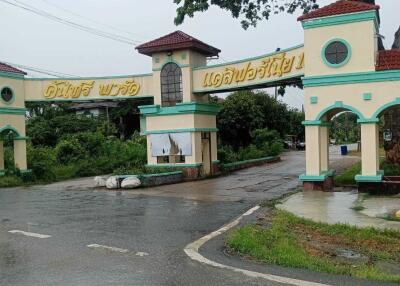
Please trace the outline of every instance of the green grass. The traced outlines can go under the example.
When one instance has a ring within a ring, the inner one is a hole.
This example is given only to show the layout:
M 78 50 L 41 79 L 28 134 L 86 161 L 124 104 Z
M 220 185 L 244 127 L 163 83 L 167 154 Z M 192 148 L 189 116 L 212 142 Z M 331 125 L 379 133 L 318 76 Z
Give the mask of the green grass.
M 361 173 L 361 163 L 357 163 L 355 164 L 340 175 L 339 175 L 334 178 L 336 186 L 337 185 L 356 185 L 355 176 Z
M 356 175 L 361 174 L 361 162 L 355 164 L 348 169 L 343 173 L 335 177 L 335 184 L 339 186 L 354 185 L 356 184 L 355 177 Z M 400 174 L 400 165 L 392 164 L 385 161 L 380 162 L 380 169 L 383 170 L 385 175 L 388 176 L 399 176 Z
M 371 228 L 360 229 L 345 225 L 330 225 L 299 218 L 287 212 L 275 210 L 272 225 L 268 227 L 250 225 L 234 230 L 228 237 L 226 243 L 228 248 L 243 255 L 248 255 L 260 261 L 288 267 L 303 268 L 313 271 L 347 275 L 356 277 L 382 281 L 400 282 L 400 276 L 388 273 L 370 263 L 361 264 L 355 267 L 350 263 L 337 260 L 325 255 L 314 255 L 306 250 L 305 242 L 302 238 L 302 234 L 310 234 L 312 238 L 317 237 L 324 237 L 324 239 L 332 239 L 339 240 L 348 247 L 352 245 L 352 249 L 369 257 L 372 261 L 383 260 L 400 262 L 399 252 L 400 248 L 400 232 L 386 230 L 382 231 Z

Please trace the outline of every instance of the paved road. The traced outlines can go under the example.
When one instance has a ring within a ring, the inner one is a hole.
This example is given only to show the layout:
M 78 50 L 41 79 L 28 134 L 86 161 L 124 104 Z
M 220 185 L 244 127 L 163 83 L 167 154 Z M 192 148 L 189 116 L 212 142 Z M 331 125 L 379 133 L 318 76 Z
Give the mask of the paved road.
M 298 185 L 297 176 L 304 170 L 304 152 L 292 152 L 285 155 L 282 162 L 270 165 L 257 167 L 241 171 L 229 176 L 219 178 L 153 188 L 140 191 L 120 192 L 94 191 L 90 189 L 91 180 L 85 179 L 43 186 L 0 190 L 0 286 L 63 285 L 79 286 L 110 285 L 281 285 L 260 279 L 251 278 L 227 270 L 217 269 L 190 260 L 182 250 L 189 243 L 220 227 L 260 201 L 280 196 L 290 188 L 294 188 Z M 52 236 L 45 238 L 31 237 L 36 234 Z M 110 249 L 95 246 L 115 247 Z

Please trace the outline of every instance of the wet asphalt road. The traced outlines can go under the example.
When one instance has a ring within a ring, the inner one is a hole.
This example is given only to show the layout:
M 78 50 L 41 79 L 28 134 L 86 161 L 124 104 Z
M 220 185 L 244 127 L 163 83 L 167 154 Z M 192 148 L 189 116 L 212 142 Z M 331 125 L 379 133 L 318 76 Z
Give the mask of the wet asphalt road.
M 286 155 L 283 161 L 275 164 L 247 169 L 226 177 L 129 192 L 110 192 L 89 190 L 90 180 L 82 180 L 39 187 L 0 190 L 0 286 L 65 285 L 77 286 L 84 285 L 276 285 L 280 284 L 252 278 L 226 270 L 218 269 L 192 261 L 183 253 L 183 248 L 189 243 L 219 228 L 262 200 L 277 197 L 298 185 L 297 176 L 304 170 L 304 152 L 294 152 Z M 36 238 L 8 232 L 15 230 L 50 235 L 50 238 Z M 125 249 L 127 254 L 109 250 L 89 248 L 90 243 Z

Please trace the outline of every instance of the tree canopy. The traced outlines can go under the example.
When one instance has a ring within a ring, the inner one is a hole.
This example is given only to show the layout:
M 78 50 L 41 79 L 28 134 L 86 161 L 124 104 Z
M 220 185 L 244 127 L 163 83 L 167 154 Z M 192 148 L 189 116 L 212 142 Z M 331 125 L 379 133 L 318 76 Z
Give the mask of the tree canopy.
M 301 123 L 304 119 L 304 114 L 296 110 L 291 109 L 286 105 L 276 100 L 264 92 L 242 91 L 230 94 L 222 104 L 221 109 L 217 117 L 217 123 L 220 134 L 221 143 L 224 145 L 229 145 L 236 149 L 247 146 L 252 143 L 255 130 L 260 129 L 276 130 L 280 136 L 289 135 L 294 135 L 300 139 L 304 137 L 304 128 Z
M 174 0 L 178 7 L 175 22 L 176 26 L 184 22 L 186 16 L 193 17 L 196 12 L 205 12 L 212 6 L 216 6 L 231 13 L 232 17 L 237 18 L 242 17 L 241 24 L 244 29 L 246 29 L 251 26 L 255 27 L 260 20 L 268 20 L 272 15 L 284 12 L 291 14 L 298 10 L 302 10 L 303 14 L 315 9 L 319 8 L 318 4 L 319 0 Z M 375 4 L 375 0 L 362 0 L 364 3 Z
M 311 10 L 318 8 L 317 0 L 173 0 L 178 5 L 176 18 L 174 23 L 178 25 L 183 23 L 186 16 L 193 17 L 196 12 L 203 12 L 209 9 L 209 7 L 213 5 L 227 11 L 231 12 L 232 17 L 236 18 L 243 17 L 241 21 L 242 26 L 245 30 L 250 26 L 256 26 L 258 21 L 263 20 L 268 20 L 271 15 L 286 12 L 291 14 L 298 10 L 302 10 L 303 14 Z

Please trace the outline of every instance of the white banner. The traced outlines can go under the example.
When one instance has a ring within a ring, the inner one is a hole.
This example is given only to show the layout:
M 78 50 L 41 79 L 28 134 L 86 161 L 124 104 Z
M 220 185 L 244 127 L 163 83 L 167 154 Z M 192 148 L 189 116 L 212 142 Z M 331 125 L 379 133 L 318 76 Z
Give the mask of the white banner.
M 153 157 L 162 156 L 176 155 L 191 156 L 192 154 L 192 150 L 191 133 L 174 133 L 158 134 L 154 134 L 150 135 L 152 154 Z

